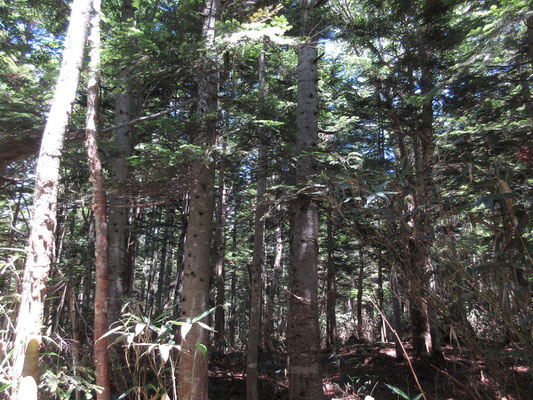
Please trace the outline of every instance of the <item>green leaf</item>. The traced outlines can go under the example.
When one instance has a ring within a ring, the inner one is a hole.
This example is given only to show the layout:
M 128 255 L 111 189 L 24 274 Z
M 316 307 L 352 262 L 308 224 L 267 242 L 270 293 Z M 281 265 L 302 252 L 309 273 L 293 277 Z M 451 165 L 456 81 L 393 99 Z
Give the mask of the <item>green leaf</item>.
M 407 394 L 397 387 L 388 384 L 384 384 L 395 393 L 399 395 L 403 398 L 407 400 L 409 400 L 409 396 Z
M 201 351 L 205 358 L 207 355 L 207 348 L 204 344 L 200 344 L 200 343 L 195 346 Z
M 217 308 L 216 306 L 204 312 L 198 316 L 193 319 L 192 322 L 193 323 L 197 322 L 204 318 L 215 310 Z
M 118 326 L 108 331 L 97 340 L 100 340 L 113 334 L 120 331 L 123 327 L 124 326 Z
M 13 383 L 9 383 L 2 385 L 0 388 L 0 392 L 2 392 L 9 388 L 12 384 Z
M 201 326 L 203 328 L 209 331 L 214 332 L 215 332 L 215 329 L 200 321 L 198 321 L 197 324 Z

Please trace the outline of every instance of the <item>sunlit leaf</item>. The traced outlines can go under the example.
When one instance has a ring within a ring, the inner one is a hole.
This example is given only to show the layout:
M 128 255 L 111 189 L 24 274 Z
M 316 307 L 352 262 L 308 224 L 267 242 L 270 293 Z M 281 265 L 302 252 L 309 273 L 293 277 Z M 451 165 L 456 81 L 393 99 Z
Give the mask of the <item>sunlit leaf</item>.
M 159 345 L 159 349 L 163 363 L 166 363 L 169 358 L 171 348 L 173 347 L 169 345 Z
M 191 329 L 192 328 L 192 324 L 190 323 L 183 323 L 181 327 L 181 336 L 183 340 L 185 340 L 187 335 Z
M 141 323 L 137 323 L 135 327 L 135 333 L 136 337 L 138 335 L 145 329 L 146 325 L 147 324 Z

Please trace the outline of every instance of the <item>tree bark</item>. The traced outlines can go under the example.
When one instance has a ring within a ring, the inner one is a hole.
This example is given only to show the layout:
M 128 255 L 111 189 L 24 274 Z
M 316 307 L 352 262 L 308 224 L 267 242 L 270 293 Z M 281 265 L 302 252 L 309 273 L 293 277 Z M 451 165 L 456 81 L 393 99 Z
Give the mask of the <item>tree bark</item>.
M 59 176 L 59 168 L 65 134 L 74 102 L 80 74 L 87 35 L 92 2 L 88 0 L 74 0 L 63 53 L 63 60 L 50 111 L 44 131 L 36 174 L 31 230 L 28 242 L 28 251 L 24 273 L 21 298 L 16 330 L 15 349 L 13 355 L 14 366 L 12 375 L 14 379 L 12 399 L 29 400 L 37 397 L 39 348 L 42 342 L 41 329 L 46 285 L 54 248 L 54 233 L 56 226 L 57 197 Z M 20 385 L 24 393 L 18 391 Z
M 401 308 L 399 298 L 399 286 L 398 277 L 396 273 L 393 268 L 390 275 L 390 286 L 392 294 L 393 318 L 393 322 L 392 324 L 395 331 L 394 337 L 396 358 L 399 361 L 404 359 L 404 353 L 403 355 L 402 345 L 400 341 L 402 337 L 401 326 Z
M 257 385 L 258 371 L 258 353 L 261 329 L 261 316 L 262 288 L 263 284 L 262 279 L 262 273 L 265 267 L 265 217 L 267 210 L 265 203 L 266 185 L 267 151 L 264 137 L 260 131 L 258 149 L 258 159 L 256 167 L 257 183 L 254 235 L 253 261 L 252 265 L 250 306 L 249 331 L 247 353 L 247 400 L 256 400 L 259 398 Z M 259 87 L 259 99 L 260 103 L 264 100 L 266 93 L 265 56 L 265 49 L 263 48 L 259 57 L 259 65 L 258 63 L 259 75 L 258 79 Z
M 74 283 L 73 276 L 70 277 L 68 293 L 69 299 L 69 314 L 72 332 L 72 369 L 73 377 L 78 378 L 79 376 L 80 354 L 80 342 L 79 337 L 76 310 L 76 304 Z M 81 392 L 78 388 L 75 391 L 75 400 L 81 400 Z
M 187 242 L 185 248 L 185 256 L 180 318 L 193 318 L 207 310 L 208 305 L 211 270 L 209 259 L 213 225 L 212 221 L 214 204 L 213 197 L 215 177 L 215 170 L 213 161 L 200 160 L 193 163 L 192 170 L 193 181 L 190 190 L 190 212 L 187 233 Z M 218 107 L 218 66 L 214 57 L 215 23 L 221 0 L 206 0 L 203 12 L 202 38 L 205 51 L 202 73 L 198 86 L 198 111 L 200 119 L 200 131 L 194 143 L 207 149 L 215 144 L 217 136 L 216 121 L 216 114 Z M 208 358 L 200 349 L 206 349 L 208 337 L 206 330 L 195 324 L 182 341 L 178 372 L 178 398 L 184 400 L 206 400 L 208 396 Z
M 97 400 L 107 400 L 111 399 L 110 390 L 108 348 L 107 338 L 101 338 L 108 331 L 108 319 L 107 310 L 109 279 L 108 266 L 107 214 L 106 193 L 104 187 L 104 179 L 101 161 L 99 156 L 97 139 L 98 125 L 99 84 L 100 72 L 100 18 L 101 0 L 93 0 L 93 14 L 91 20 L 91 32 L 89 37 L 90 49 L 90 56 L 86 128 L 86 143 L 90 175 L 93 191 L 93 197 L 92 208 L 94 213 L 96 238 L 95 247 L 96 284 L 95 291 L 94 324 L 94 356 L 96 375 L 96 385 L 100 388 L 97 392 Z
M 432 233 L 432 217 L 430 211 L 430 207 L 433 183 L 434 151 L 435 147 L 433 135 L 433 98 L 431 95 L 423 105 L 418 128 L 415 137 L 418 141 L 414 148 L 418 150 L 418 162 L 416 166 L 416 188 L 414 196 L 414 209 L 417 210 L 413 218 L 414 233 L 409 244 L 411 257 L 410 286 L 410 299 L 413 336 L 413 349 L 416 356 L 422 356 L 428 354 L 432 348 L 428 307 L 429 279 L 429 257 Z M 420 85 L 423 94 L 431 93 L 434 87 L 432 66 L 431 68 L 432 50 L 428 45 L 421 45 L 419 56 L 422 63 Z
M 109 228 L 108 232 L 109 248 L 109 271 L 110 275 L 109 294 L 109 325 L 119 319 L 124 295 L 127 291 L 124 277 L 130 273 L 127 269 L 127 253 L 128 245 L 127 240 L 128 218 L 127 208 L 117 206 L 123 201 L 118 191 L 121 184 L 128 180 L 129 174 L 127 159 L 131 154 L 133 138 L 133 131 L 131 125 L 115 130 L 115 153 L 110 161 L 110 172 L 114 187 L 109 196 Z M 134 114 L 134 96 L 128 84 L 125 90 L 117 95 L 115 102 L 115 125 L 120 125 L 128 122 Z M 131 26 L 134 16 L 133 0 L 122 0 L 122 21 L 123 27 Z M 118 80 L 126 80 L 127 71 L 120 71 Z
M 333 228 L 331 219 L 328 216 L 327 223 L 327 256 L 326 297 L 326 334 L 328 347 L 334 350 L 337 348 L 338 340 L 336 318 L 336 299 L 337 295 L 336 274 L 336 266 L 334 256 Z
M 378 275 L 377 282 L 378 286 L 377 290 L 378 304 L 378 308 L 380 312 L 379 318 L 380 336 L 380 341 L 385 343 L 388 339 L 387 334 L 387 328 L 385 320 L 383 315 L 385 315 L 384 306 L 384 302 L 383 279 L 383 262 L 381 259 L 381 254 L 379 254 L 378 261 Z
M 181 312 L 181 304 L 180 304 L 183 287 L 183 272 L 185 251 L 184 251 L 187 240 L 187 230 L 189 214 L 189 202 L 190 198 L 188 193 L 184 195 L 181 216 L 181 232 L 179 240 L 177 259 L 177 266 L 174 296 L 173 314 L 174 318 L 178 318 Z
M 279 299 L 279 281 L 281 276 L 283 245 L 282 232 L 280 219 L 281 205 L 276 205 L 276 216 L 274 220 L 274 224 L 275 240 L 276 240 L 274 261 L 271 277 L 268 281 L 267 291 L 266 295 L 268 300 L 265 308 L 263 334 L 263 344 L 265 352 L 265 355 L 268 359 L 274 349 L 272 341 L 272 338 L 274 334 L 274 306 Z M 276 320 L 280 322 L 281 318 Z
M 323 394 L 320 367 L 320 334 L 318 320 L 318 204 L 311 193 L 313 189 L 310 185 L 317 172 L 316 159 L 311 155 L 305 153 L 318 150 L 318 96 L 317 37 L 312 33 L 313 28 L 311 19 L 315 0 L 301 0 L 302 36 L 311 38 L 298 47 L 298 104 L 296 150 L 297 161 L 296 168 L 296 182 L 300 189 L 297 197 L 291 204 L 291 221 L 292 225 L 290 287 L 287 348 L 288 348 L 289 396 L 290 400 L 303 399 L 323 399 Z
M 166 305 L 165 303 L 168 299 L 167 292 L 168 294 L 168 284 L 170 277 L 169 264 L 171 264 L 171 251 L 168 251 L 172 249 L 171 244 L 173 240 L 174 232 L 174 208 L 168 204 L 165 208 L 165 219 L 161 250 L 161 257 L 158 277 L 157 292 L 155 296 L 156 298 L 156 306 L 157 314 L 160 315 L 164 310 Z
M 362 314 L 362 301 L 363 293 L 364 271 L 364 256 L 363 254 L 362 245 L 360 245 L 359 252 L 360 263 L 359 264 L 359 270 L 357 284 L 357 328 L 358 336 L 359 340 L 363 342 L 365 341 L 363 321 Z
M 225 169 L 226 165 L 225 156 L 220 159 L 218 202 L 217 208 L 218 210 L 216 223 L 215 242 L 215 273 L 216 295 L 216 303 L 217 307 L 215 311 L 215 340 L 218 348 L 223 348 L 225 344 L 225 311 L 223 306 L 225 302 L 225 273 L 224 269 L 225 247 L 226 242 L 225 237 L 225 229 L 227 213 L 228 190 L 225 184 Z M 223 149 L 226 150 L 226 143 L 224 139 Z

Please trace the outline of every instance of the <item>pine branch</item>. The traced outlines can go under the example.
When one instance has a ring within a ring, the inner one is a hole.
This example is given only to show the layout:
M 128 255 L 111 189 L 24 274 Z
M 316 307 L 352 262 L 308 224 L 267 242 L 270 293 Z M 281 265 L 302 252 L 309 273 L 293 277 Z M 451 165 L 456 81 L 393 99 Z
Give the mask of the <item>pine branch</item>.
M 140 117 L 129 121 L 125 123 L 106 128 L 99 131 L 102 133 L 106 133 L 111 132 L 115 130 L 123 128 L 147 121 L 152 120 L 173 112 L 190 104 L 195 100 L 190 99 L 177 106 L 171 108 L 157 113 L 146 116 Z

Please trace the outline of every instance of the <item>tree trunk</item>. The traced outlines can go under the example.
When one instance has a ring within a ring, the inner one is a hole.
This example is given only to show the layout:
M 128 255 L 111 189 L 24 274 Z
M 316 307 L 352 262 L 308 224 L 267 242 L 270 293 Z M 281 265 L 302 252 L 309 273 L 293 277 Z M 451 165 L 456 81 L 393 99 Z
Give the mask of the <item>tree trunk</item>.
M 173 222 L 174 210 L 173 206 L 167 205 L 165 208 L 165 221 L 161 249 L 161 256 L 157 287 L 156 302 L 156 306 L 157 314 L 160 315 L 165 309 L 165 303 L 168 299 L 167 292 L 168 294 L 168 283 L 170 279 L 169 267 L 167 266 L 171 263 L 170 256 L 172 251 L 168 251 L 171 244 L 174 233 L 174 226 Z
M 30 400 L 37 397 L 39 349 L 42 343 L 41 328 L 43 321 L 43 312 L 45 292 L 54 246 L 54 233 L 56 225 L 57 196 L 59 176 L 59 167 L 65 134 L 74 102 L 82 64 L 92 3 L 90 0 L 73 0 L 71 17 L 66 38 L 62 64 L 51 107 L 43 135 L 39 159 L 37 166 L 30 235 L 28 241 L 28 251 L 24 273 L 21 298 L 16 330 L 15 349 L 13 355 L 13 375 L 14 380 L 12 398 L 23 400 Z
M 189 194 L 185 194 L 183 202 L 181 217 L 181 232 L 179 240 L 179 244 L 177 257 L 177 266 L 174 296 L 173 314 L 175 319 L 179 317 L 181 309 L 180 301 L 183 288 L 183 272 L 185 251 L 184 251 L 187 238 L 186 234 L 187 230 L 189 214 Z
M 100 18 L 101 0 L 93 0 L 93 14 L 91 20 L 91 32 L 89 37 L 90 49 L 90 56 L 86 128 L 86 143 L 90 175 L 93 191 L 93 197 L 92 208 L 94 213 L 96 238 L 95 249 L 96 284 L 95 289 L 94 324 L 94 354 L 96 377 L 96 385 L 101 388 L 97 392 L 97 400 L 110 400 L 110 388 L 108 354 L 108 343 L 107 338 L 101 338 L 108 331 L 108 319 L 107 310 L 109 281 L 108 262 L 107 219 L 107 206 L 103 172 L 98 150 L 97 136 L 98 126 L 98 117 L 100 62 Z
M 431 244 L 432 228 L 433 223 L 430 208 L 433 180 L 434 151 L 435 147 L 433 135 L 433 97 L 429 97 L 423 105 L 418 128 L 415 138 L 419 140 L 415 148 L 419 150 L 418 162 L 416 166 L 416 189 L 414 197 L 414 207 L 417 211 L 414 216 L 414 234 L 410 242 L 411 263 L 410 296 L 413 337 L 413 349 L 416 356 L 426 355 L 432 349 L 430 330 L 431 332 L 428 309 L 429 277 L 429 256 Z M 422 45 L 419 52 L 420 60 L 422 61 L 420 85 L 423 94 L 431 93 L 434 87 L 433 73 L 431 65 L 432 51 L 430 47 Z
M 268 300 L 265 309 L 263 335 L 263 342 L 266 358 L 269 358 L 274 349 L 272 342 L 272 337 L 274 334 L 274 306 L 279 299 L 279 283 L 281 274 L 283 245 L 280 217 L 281 206 L 277 204 L 276 209 L 277 214 L 274 220 L 274 228 L 276 244 L 275 249 L 275 254 L 272 275 L 268 282 L 267 291 L 266 295 Z M 282 319 L 279 317 L 278 322 Z
M 392 294 L 393 320 L 392 324 L 395 332 L 394 336 L 396 359 L 399 360 L 403 360 L 404 356 L 401 343 L 402 334 L 401 331 L 401 310 L 399 298 L 399 285 L 398 278 L 396 272 L 392 269 L 390 279 L 390 286 Z
M 92 257 L 86 257 L 85 264 L 85 271 L 83 279 L 83 293 L 82 308 L 84 311 L 90 308 L 93 287 L 92 282 L 92 278 L 93 262 Z M 95 254 L 95 244 L 94 221 L 93 214 L 94 213 L 90 212 L 87 219 L 86 223 L 88 224 L 87 244 L 87 255 Z
M 526 23 L 527 27 L 527 47 L 529 59 L 530 62 L 533 69 L 533 15 L 530 15 L 527 19 Z
M 365 341 L 363 321 L 362 314 L 362 301 L 363 293 L 364 271 L 364 258 L 363 251 L 361 243 L 359 250 L 360 261 L 359 266 L 359 270 L 357 284 L 357 325 L 358 339 L 363 342 Z
M 327 218 L 327 256 L 326 297 L 326 334 L 328 347 L 335 351 L 338 341 L 336 319 L 336 299 L 337 295 L 336 274 L 336 266 L 334 258 L 333 226 L 330 217 Z
M 260 133 L 258 148 L 258 159 L 256 168 L 257 180 L 256 206 L 255 215 L 253 260 L 251 278 L 251 286 L 249 330 L 247 353 L 247 400 L 256 400 L 259 398 L 257 385 L 258 369 L 258 354 L 260 335 L 261 320 L 262 280 L 262 272 L 265 267 L 265 224 L 264 217 L 267 211 L 265 204 L 266 183 L 267 151 L 265 143 L 265 138 Z M 258 80 L 259 86 L 259 99 L 261 103 L 266 95 L 265 52 L 264 47 L 259 57 L 259 76 Z
M 108 232 L 109 246 L 109 272 L 110 276 L 109 293 L 109 325 L 119 319 L 124 295 L 127 290 L 123 276 L 131 274 L 127 269 L 127 243 L 128 215 L 127 208 L 117 206 L 124 202 L 119 192 L 120 186 L 128 180 L 129 174 L 127 163 L 127 159 L 131 154 L 133 138 L 133 128 L 129 126 L 115 130 L 115 153 L 110 161 L 109 167 L 114 189 L 109 193 L 109 228 Z M 127 122 L 134 116 L 134 96 L 127 84 L 125 90 L 118 94 L 115 103 L 115 125 L 120 125 Z M 134 17 L 133 0 L 122 0 L 122 21 L 123 29 L 131 25 Z M 119 80 L 127 80 L 127 71 L 120 71 Z
M 320 368 L 320 333 L 318 321 L 318 204 L 311 193 L 314 189 L 309 186 L 317 172 L 316 159 L 307 153 L 318 150 L 318 95 L 317 40 L 312 31 L 314 27 L 311 18 L 315 0 L 301 0 L 302 37 L 314 36 L 298 47 L 298 104 L 296 150 L 297 161 L 296 168 L 296 182 L 300 192 L 291 205 L 291 222 L 292 226 L 289 301 L 288 334 L 287 340 L 289 380 L 289 396 L 290 400 L 303 399 L 323 399 L 323 393 Z
M 198 160 L 192 166 L 192 182 L 190 190 L 190 209 L 185 250 L 183 285 L 183 292 L 181 300 L 181 318 L 193 318 L 207 310 L 208 305 L 211 270 L 209 261 L 212 232 L 213 202 L 215 171 L 213 161 Z M 218 106 L 218 70 L 216 61 L 213 57 L 215 34 L 215 23 L 221 0 L 206 0 L 203 12 L 202 38 L 204 42 L 205 54 L 201 71 L 202 75 L 198 85 L 198 111 L 200 119 L 200 131 L 194 143 L 206 149 L 215 144 L 217 133 L 215 116 Z M 195 324 L 182 341 L 178 372 L 178 398 L 184 400 L 206 400 L 208 396 L 208 388 L 207 353 L 203 353 L 201 349 L 206 350 L 208 335 L 205 329 Z
M 69 314 L 72 331 L 72 371 L 73 377 L 78 378 L 79 376 L 80 354 L 80 342 L 79 337 L 76 310 L 76 303 L 74 281 L 73 276 L 70 277 L 68 294 L 69 298 Z M 81 392 L 79 389 L 75 389 L 75 400 L 81 400 Z
M 225 316 L 225 311 L 223 306 L 225 302 L 225 273 L 224 269 L 225 247 L 225 229 L 227 213 L 228 190 L 225 184 L 225 156 L 220 160 L 218 201 L 217 209 L 218 209 L 216 225 L 215 242 L 215 272 L 216 294 L 215 327 L 215 340 L 218 348 L 223 348 L 225 344 L 225 334 L 224 330 Z M 226 143 L 224 139 L 223 149 L 226 150 Z
M 383 315 L 385 315 L 384 304 L 383 279 L 383 262 L 379 256 L 378 258 L 378 275 L 377 282 L 378 286 L 377 291 L 378 304 L 378 308 L 380 312 L 379 318 L 380 336 L 380 341 L 385 343 L 388 339 L 387 334 L 387 329 L 385 321 Z

